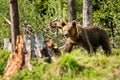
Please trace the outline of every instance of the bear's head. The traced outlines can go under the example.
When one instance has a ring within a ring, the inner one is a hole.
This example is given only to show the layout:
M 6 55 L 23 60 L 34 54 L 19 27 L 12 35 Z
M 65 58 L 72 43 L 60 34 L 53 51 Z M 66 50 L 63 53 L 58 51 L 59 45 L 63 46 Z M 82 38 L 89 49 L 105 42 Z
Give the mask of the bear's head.
M 73 37 L 77 36 L 77 24 L 75 20 L 73 20 L 73 21 L 66 24 L 65 22 L 61 22 L 61 24 L 63 31 L 65 37 L 68 38 L 69 37 Z
M 54 47 L 54 43 L 53 43 L 52 39 L 48 39 L 50 40 L 46 40 L 45 43 L 48 47 L 52 47 L 53 48 Z

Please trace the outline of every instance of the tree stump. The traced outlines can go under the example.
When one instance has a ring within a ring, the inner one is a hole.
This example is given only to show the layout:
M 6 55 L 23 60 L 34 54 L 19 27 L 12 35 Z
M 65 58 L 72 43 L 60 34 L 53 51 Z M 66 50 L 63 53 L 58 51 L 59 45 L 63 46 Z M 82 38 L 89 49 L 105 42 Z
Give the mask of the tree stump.
M 16 43 L 16 47 L 15 51 L 11 54 L 10 55 L 7 65 L 5 71 L 3 75 L 3 77 L 7 77 L 12 74 L 15 73 L 21 69 L 23 65 L 24 60 L 23 57 L 24 59 L 23 50 L 23 46 L 24 48 L 22 36 L 18 36 L 17 39 Z

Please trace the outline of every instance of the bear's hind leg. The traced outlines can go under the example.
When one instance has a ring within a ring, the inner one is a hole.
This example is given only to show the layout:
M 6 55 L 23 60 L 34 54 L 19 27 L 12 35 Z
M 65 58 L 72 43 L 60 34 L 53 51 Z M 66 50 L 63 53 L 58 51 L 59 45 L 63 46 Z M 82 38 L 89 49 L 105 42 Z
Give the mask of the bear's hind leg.
M 106 55 L 111 55 L 111 50 L 110 45 L 106 42 L 103 41 L 101 45 L 103 49 L 105 52 L 106 53 L 108 54 Z
M 97 49 L 98 48 L 93 48 L 93 52 L 96 53 Z

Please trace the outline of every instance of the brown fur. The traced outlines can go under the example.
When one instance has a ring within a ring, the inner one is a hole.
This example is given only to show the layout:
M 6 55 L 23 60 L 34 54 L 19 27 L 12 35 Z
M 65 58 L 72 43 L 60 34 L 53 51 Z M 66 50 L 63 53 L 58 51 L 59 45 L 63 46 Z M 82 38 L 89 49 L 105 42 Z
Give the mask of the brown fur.
M 66 52 L 70 52 L 72 49 L 73 45 L 79 45 L 83 47 L 89 54 L 91 50 L 95 52 L 96 52 L 96 51 L 99 46 L 103 46 L 102 47 L 105 52 L 105 53 L 110 54 L 111 54 L 111 50 L 109 38 L 105 30 L 96 26 L 91 26 L 84 28 L 83 28 L 79 25 L 75 22 L 77 21 L 72 21 L 72 22 L 65 24 L 67 23 L 62 22 L 61 25 L 63 26 L 62 30 L 63 29 L 64 34 L 67 39 L 67 42 L 64 48 L 65 53 Z
M 51 52 L 52 52 L 53 56 L 57 57 L 61 55 L 61 53 L 59 49 L 54 46 L 54 41 L 53 43 L 52 39 L 48 39 L 50 40 L 46 40 L 45 43 Z

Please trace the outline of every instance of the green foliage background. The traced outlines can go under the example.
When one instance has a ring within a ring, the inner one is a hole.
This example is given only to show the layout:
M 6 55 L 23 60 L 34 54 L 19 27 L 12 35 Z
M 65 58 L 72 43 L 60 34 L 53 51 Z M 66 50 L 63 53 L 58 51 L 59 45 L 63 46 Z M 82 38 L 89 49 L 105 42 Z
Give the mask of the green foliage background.
M 21 26 L 23 26 L 25 24 L 30 25 L 33 29 L 33 33 L 40 33 L 46 38 L 53 38 L 56 42 L 57 40 L 56 38 L 60 37 L 62 35 L 55 36 L 53 32 L 49 31 L 48 28 L 47 24 L 48 24 L 55 18 L 63 19 L 62 18 L 66 21 L 68 20 L 68 14 L 67 16 L 68 11 L 67 0 L 22 0 L 18 0 L 19 9 L 20 25 Z M 120 45 L 120 10 L 120 4 L 119 0 L 93 0 L 93 23 L 96 25 L 98 25 L 106 29 L 109 34 L 109 35 L 113 41 L 111 42 L 117 46 L 118 48 Z M 0 29 L 0 41 L 1 47 L 3 44 L 3 38 L 8 37 L 10 37 L 10 29 L 9 24 L 5 21 L 4 17 L 7 17 L 5 18 L 10 19 L 9 14 L 9 4 L 8 0 L 1 0 L 0 3 Z M 77 12 L 77 19 L 80 24 L 82 24 L 82 0 L 76 0 L 77 6 L 76 4 Z M 114 32 L 114 36 L 112 36 L 111 25 L 111 21 L 113 24 Z M 114 37 L 114 41 L 113 39 Z M 21 30 L 22 32 L 22 29 Z
M 62 38 L 61 34 L 60 34 L 57 36 L 52 32 L 48 30 L 48 24 L 55 18 L 63 19 L 62 18 L 66 21 L 68 20 L 68 7 L 67 0 L 22 0 L 18 0 L 19 10 L 20 23 L 20 27 L 21 27 L 26 24 L 31 26 L 33 29 L 33 33 L 40 33 L 46 38 L 51 38 L 55 40 L 56 43 L 58 37 L 61 38 Z M 118 0 L 93 0 L 93 23 L 102 27 L 107 30 L 111 39 L 112 44 L 115 44 L 116 47 L 119 47 L 120 45 L 120 1 Z M 9 14 L 9 4 L 8 0 L 1 0 L 0 3 L 0 29 L 0 43 L 2 48 L 3 42 L 3 38 L 8 37 L 10 37 L 10 28 L 9 24 L 5 21 L 4 17 L 7 17 L 5 18 L 10 19 Z M 80 24 L 82 24 L 82 0 L 76 0 L 77 6 L 76 4 L 77 12 L 77 19 Z M 112 23 L 113 23 L 112 25 L 114 30 L 114 34 L 112 37 L 111 24 Z M 22 27 L 21 30 L 22 32 Z

